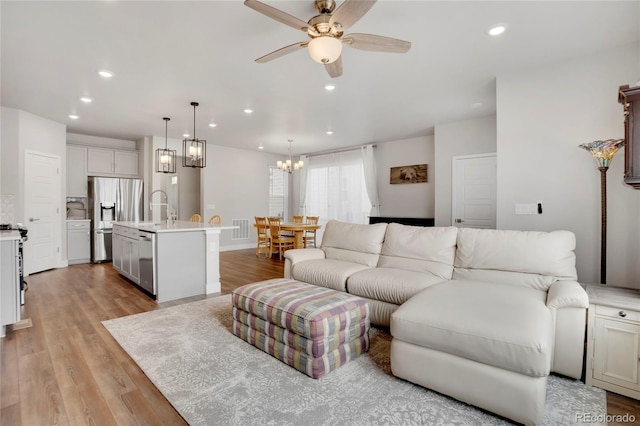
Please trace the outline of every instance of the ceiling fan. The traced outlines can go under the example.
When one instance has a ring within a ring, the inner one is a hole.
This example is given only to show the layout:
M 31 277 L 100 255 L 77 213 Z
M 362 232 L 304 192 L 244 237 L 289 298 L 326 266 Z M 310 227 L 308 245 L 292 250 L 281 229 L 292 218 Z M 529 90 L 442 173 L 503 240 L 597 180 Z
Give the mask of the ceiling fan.
M 411 42 L 378 35 L 357 33 L 344 35 L 344 30 L 350 27 L 365 15 L 377 0 L 346 0 L 336 9 L 335 0 L 315 0 L 315 6 L 319 14 L 305 22 L 291 15 L 257 0 L 244 0 L 245 5 L 279 22 L 307 33 L 311 40 L 296 43 L 276 50 L 255 60 L 259 63 L 267 62 L 303 48 L 308 48 L 310 55 L 315 61 L 324 64 L 326 70 L 332 78 L 341 76 L 343 72 L 341 54 L 343 45 L 360 50 L 395 53 L 405 53 L 411 48 Z

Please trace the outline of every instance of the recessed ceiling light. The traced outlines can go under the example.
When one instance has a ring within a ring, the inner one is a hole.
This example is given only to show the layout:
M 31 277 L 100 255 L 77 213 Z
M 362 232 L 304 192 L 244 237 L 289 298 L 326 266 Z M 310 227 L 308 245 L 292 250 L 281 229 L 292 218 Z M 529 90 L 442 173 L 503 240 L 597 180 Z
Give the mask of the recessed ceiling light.
M 327 130 L 329 131 L 326 131 L 327 136 L 328 135 L 332 135 L 334 132 L 331 130 Z
M 80 117 L 78 115 L 70 114 L 68 117 L 71 119 L 76 120 Z
M 89 97 L 80 97 L 80 100 L 85 103 L 89 103 L 93 102 L 93 99 Z
M 250 114 L 253 113 L 253 110 L 249 108 L 245 108 L 244 111 L 246 114 Z
M 331 84 L 327 84 L 324 86 L 325 90 L 329 91 L 333 91 L 336 87 L 335 85 Z
M 188 138 L 190 135 L 191 134 L 185 133 L 183 135 L 184 138 Z
M 114 73 L 110 71 L 106 70 L 101 70 L 97 72 L 99 73 L 99 75 L 105 78 L 110 78 L 114 76 Z
M 492 36 L 497 36 L 502 34 L 506 31 L 507 27 L 506 24 L 497 24 L 493 26 L 488 30 L 488 34 Z
M 263 150 L 264 148 L 264 147 L 261 143 L 258 147 L 259 150 Z
M 217 126 L 217 124 L 213 123 L 209 123 L 208 126 L 213 128 Z
M 476 102 L 472 104 L 471 103 L 471 108 L 475 109 L 480 108 L 484 105 L 480 102 Z

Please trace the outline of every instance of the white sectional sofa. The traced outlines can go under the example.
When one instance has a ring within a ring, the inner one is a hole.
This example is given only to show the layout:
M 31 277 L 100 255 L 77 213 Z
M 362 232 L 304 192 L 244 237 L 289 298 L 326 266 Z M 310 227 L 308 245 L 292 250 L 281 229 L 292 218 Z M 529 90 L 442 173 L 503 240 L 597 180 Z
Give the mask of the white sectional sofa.
M 424 228 L 393 224 L 362 225 L 331 221 L 326 225 L 321 248 L 290 250 L 285 253 L 285 277 L 350 293 L 367 299 L 370 303 L 372 324 L 389 327 L 392 335 L 391 362 L 394 375 L 526 424 L 539 424 L 543 419 L 547 375 L 552 372 L 575 378 L 581 378 L 588 297 L 577 281 L 575 266 L 575 236 L 569 231 L 542 232 L 493 230 L 447 227 Z

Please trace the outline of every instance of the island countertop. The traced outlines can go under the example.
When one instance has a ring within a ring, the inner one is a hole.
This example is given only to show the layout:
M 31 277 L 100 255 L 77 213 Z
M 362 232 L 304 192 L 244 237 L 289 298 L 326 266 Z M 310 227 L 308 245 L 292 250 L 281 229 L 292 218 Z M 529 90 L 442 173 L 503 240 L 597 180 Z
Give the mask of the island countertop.
M 238 229 L 238 226 L 210 225 L 207 223 L 201 223 L 186 221 L 175 221 L 170 223 L 164 222 L 113 222 L 114 225 L 137 229 L 142 231 L 158 233 L 173 232 L 205 231 L 210 230 L 215 230 Z

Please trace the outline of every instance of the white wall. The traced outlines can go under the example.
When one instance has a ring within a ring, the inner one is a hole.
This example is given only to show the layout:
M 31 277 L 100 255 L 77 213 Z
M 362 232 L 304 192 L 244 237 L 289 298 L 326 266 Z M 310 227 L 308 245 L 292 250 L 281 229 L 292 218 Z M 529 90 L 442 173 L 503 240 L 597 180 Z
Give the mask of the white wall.
M 231 225 L 233 219 L 249 219 L 250 225 L 249 240 L 232 240 L 232 231 L 228 230 L 222 232 L 220 239 L 221 250 L 255 247 L 256 241 L 256 235 L 253 225 L 255 216 L 268 216 L 269 196 L 269 165 L 275 165 L 281 156 L 257 151 L 245 150 L 213 145 L 207 145 L 207 166 L 202 171 L 202 184 L 201 182 L 203 220 L 208 220 L 210 216 L 217 214 L 221 216 L 224 225 Z M 211 204 L 215 204 L 215 209 L 208 208 Z
M 436 165 L 434 154 L 434 137 L 430 135 L 416 138 L 383 143 L 378 143 L 375 152 L 378 177 L 378 189 L 380 205 L 380 216 L 405 217 L 434 218 L 435 200 L 434 191 L 436 182 L 434 172 Z M 395 167 L 416 164 L 428 164 L 428 182 L 424 183 L 404 184 L 390 184 L 390 168 Z
M 138 149 L 135 141 L 126 140 L 109 138 L 86 135 L 70 133 L 67 133 L 67 143 L 70 144 L 82 145 L 108 148 L 113 149 L 134 150 Z
M 58 202 L 59 211 L 64 212 L 63 208 L 66 194 L 66 126 L 48 119 L 43 118 L 27 112 L 10 108 L 2 107 L 1 111 L 2 115 L 1 150 L 2 175 L 1 194 L 15 194 L 15 207 L 14 224 L 20 222 L 28 226 L 24 213 L 24 172 L 25 150 L 29 150 L 54 155 L 60 157 L 61 170 L 59 175 L 60 195 Z M 57 259 L 59 266 L 66 266 L 66 218 L 61 212 L 58 231 L 52 237 L 60 248 L 60 253 Z
M 617 101 L 618 86 L 637 81 L 640 74 L 640 44 L 560 64 L 497 77 L 498 228 L 507 229 L 540 230 L 567 229 L 573 231 L 577 238 L 577 265 L 579 280 L 583 282 L 599 282 L 600 258 L 600 179 L 596 164 L 588 152 L 578 148 L 579 144 L 599 139 L 624 137 L 622 106 Z M 640 288 L 640 192 L 622 183 L 624 152 L 620 151 L 614 159 L 608 173 L 608 258 L 607 267 L 609 284 Z M 543 214 L 531 216 L 514 215 L 515 203 L 532 202 L 543 200 Z
M 450 226 L 452 214 L 452 160 L 454 156 L 490 153 L 496 152 L 496 119 L 495 114 L 487 117 L 435 125 L 435 161 L 436 165 L 434 174 L 435 188 L 435 226 Z

